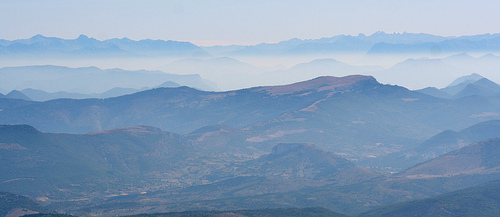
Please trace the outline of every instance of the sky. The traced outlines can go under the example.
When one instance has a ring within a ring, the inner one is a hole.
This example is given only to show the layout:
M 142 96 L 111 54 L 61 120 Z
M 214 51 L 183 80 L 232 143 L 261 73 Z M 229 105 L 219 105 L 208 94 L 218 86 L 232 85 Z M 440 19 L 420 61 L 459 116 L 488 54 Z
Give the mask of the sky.
M 344 34 L 355 35 L 361 33 L 369 35 L 380 30 L 389 33 L 398 32 L 425 33 L 448 36 L 471 35 L 489 33 L 500 33 L 500 1 L 496 0 L 343 0 L 311 0 L 307 1 L 287 0 L 78 0 L 0 0 L 0 38 L 9 40 L 28 38 L 38 34 L 46 36 L 73 39 L 82 34 L 101 40 L 126 37 L 134 40 L 147 39 L 155 39 L 189 41 L 199 45 L 257 44 L 263 42 L 277 42 L 293 38 L 314 39 Z

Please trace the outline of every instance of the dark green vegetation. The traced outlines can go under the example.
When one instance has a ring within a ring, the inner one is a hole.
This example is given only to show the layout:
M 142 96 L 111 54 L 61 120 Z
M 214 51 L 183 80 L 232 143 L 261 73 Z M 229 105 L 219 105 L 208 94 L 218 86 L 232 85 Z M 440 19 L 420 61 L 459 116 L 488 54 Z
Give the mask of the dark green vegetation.
M 342 214 L 336 213 L 327 209 L 321 208 L 290 208 L 288 209 L 271 209 L 249 210 L 220 211 L 193 211 L 170 213 L 146 214 L 133 215 L 129 217 L 223 217 L 227 216 L 250 217 L 301 217 L 305 216 L 312 217 L 348 217 Z
M 457 191 L 452 192 L 429 198 L 390 205 L 378 208 L 362 214 L 359 216 L 366 217 L 373 217 L 382 216 L 387 217 L 406 216 L 425 217 L 468 216 L 500 216 L 500 181 L 496 180 L 485 184 Z
M 9 214 L 12 215 L 21 215 L 31 213 L 48 212 L 48 210 L 29 198 L 27 197 L 6 192 L 0 192 L 0 217 L 3 217 Z

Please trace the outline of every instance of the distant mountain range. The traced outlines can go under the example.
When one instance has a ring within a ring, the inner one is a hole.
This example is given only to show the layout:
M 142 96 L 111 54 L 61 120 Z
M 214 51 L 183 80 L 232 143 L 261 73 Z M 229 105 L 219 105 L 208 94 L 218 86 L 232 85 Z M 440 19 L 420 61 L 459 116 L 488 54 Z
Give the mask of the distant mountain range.
M 128 88 L 115 87 L 105 92 L 92 94 L 72 93 L 62 91 L 51 93 L 40 90 L 31 89 L 31 88 L 24 89 L 21 91 L 14 90 L 10 92 L 4 97 L 8 98 L 21 99 L 28 101 L 45 101 L 64 98 L 75 99 L 100 98 L 108 98 L 121 96 L 135 93 L 146 90 L 153 89 L 145 87 L 140 89 Z M 153 88 L 159 88 L 180 87 L 180 85 L 174 82 L 167 81 Z
M 70 68 L 61 66 L 44 65 L 38 66 L 8 67 L 0 68 L 0 86 L 6 90 L 16 90 L 21 91 L 26 95 L 34 100 L 44 99 L 57 97 L 74 98 L 83 98 L 85 94 L 90 97 L 107 96 L 117 96 L 113 92 L 131 93 L 135 92 L 125 88 L 137 89 L 159 87 L 175 87 L 180 85 L 187 86 L 203 90 L 215 90 L 217 87 L 210 82 L 201 78 L 199 75 L 193 74 L 184 75 L 170 74 L 159 71 L 153 71 L 141 70 L 131 71 L 119 69 L 109 69 L 105 70 L 95 67 Z M 51 95 L 40 91 L 55 93 Z M 118 89 L 110 90 L 114 88 L 124 88 L 120 90 Z M 103 93 L 102 96 L 95 93 Z
M 62 39 L 54 37 L 47 37 L 40 35 L 36 35 L 28 39 L 8 40 L 0 40 L 0 55 L 11 58 L 22 57 L 42 58 L 51 57 L 65 58 L 72 57 L 78 58 L 141 57 L 169 56 L 186 57 L 198 57 L 212 55 L 218 56 L 279 55 L 303 55 L 337 53 L 350 53 L 385 54 L 424 53 L 429 55 L 445 53 L 482 52 L 500 52 L 499 44 L 500 34 L 490 34 L 454 37 L 445 37 L 419 33 L 396 33 L 388 34 L 380 31 L 368 36 L 361 34 L 356 36 L 346 35 L 340 35 L 327 38 L 301 40 L 303 39 L 293 39 L 276 43 L 265 43 L 249 46 L 217 46 L 201 48 L 189 42 L 154 40 L 149 39 L 136 41 L 127 38 L 106 40 L 102 41 L 82 35 L 75 39 Z
M 212 54 L 233 56 L 244 55 L 304 55 L 334 53 L 367 53 L 368 55 L 379 54 L 384 54 L 425 53 L 430 55 L 434 53 L 452 53 L 475 52 L 498 52 L 500 49 L 498 41 L 500 40 L 500 34 L 489 34 L 469 36 L 451 37 L 445 37 L 419 33 L 395 33 L 389 34 L 382 32 L 377 32 L 369 36 L 362 34 L 356 36 L 346 35 L 341 35 L 327 38 L 303 40 L 299 39 L 293 39 L 276 43 L 266 43 L 250 46 L 224 46 L 204 47 L 205 50 Z
M 245 62 L 243 60 L 255 62 L 252 58 L 224 57 L 203 59 L 199 58 L 195 59 L 191 58 L 173 62 L 160 67 L 161 71 L 185 74 L 200 74 L 203 78 L 208 78 L 217 83 L 221 90 L 233 90 L 258 86 L 279 85 L 303 81 L 322 76 L 334 76 L 338 77 L 356 74 L 373 76 L 382 83 L 402 86 L 414 90 L 429 87 L 445 87 L 458 77 L 473 74 L 480 74 L 494 81 L 500 80 L 496 69 L 500 67 L 500 57 L 491 54 L 475 57 L 463 53 L 437 58 L 430 58 L 418 54 L 416 58 L 404 58 L 400 59 L 387 57 L 377 62 L 370 64 L 361 61 L 347 63 L 334 59 L 332 55 L 319 56 L 315 59 L 307 58 L 289 67 L 279 66 L 268 68 L 255 66 Z M 274 61 L 278 58 L 267 57 L 256 63 Z M 301 58 L 291 58 L 284 58 L 283 62 L 289 61 L 296 61 Z M 340 55 L 335 58 L 342 58 Z
M 389 57 L 372 65 L 365 63 L 361 60 L 356 63 L 351 60 L 349 64 L 333 59 L 332 55 L 319 56 L 314 58 L 267 58 L 256 60 L 251 58 L 213 57 L 202 58 L 180 57 L 155 61 L 160 61 L 155 68 L 160 71 L 109 69 L 104 70 L 94 67 L 72 68 L 52 65 L 44 66 L 5 67 L 0 69 L 0 77 L 4 81 L 13 81 L 0 83 L 1 91 L 4 95 L 13 90 L 21 91 L 28 88 L 53 93 L 62 91 L 70 93 L 85 94 L 95 94 L 102 93 L 116 87 L 139 89 L 156 86 L 165 81 L 171 81 L 182 86 L 188 86 L 204 90 L 234 90 L 259 86 L 279 85 L 303 81 L 322 76 L 334 76 L 338 77 L 356 74 L 374 76 L 382 83 L 402 86 L 414 90 L 429 87 L 445 87 L 458 77 L 475 73 L 483 76 L 498 83 L 500 77 L 495 69 L 500 68 L 500 57 L 491 54 L 478 57 L 472 57 L 465 53 L 460 53 L 435 59 L 423 58 L 421 54 L 415 58 L 396 60 Z M 448 93 L 429 88 L 425 92 L 443 98 L 449 97 Z M 110 65 L 121 65 L 113 62 L 125 61 L 128 63 L 137 61 L 139 65 L 141 59 L 118 59 L 110 61 Z M 297 62 L 288 68 L 277 63 L 280 61 Z M 468 92 L 476 93 L 487 92 L 487 90 L 470 87 Z M 53 78 L 54 74 L 47 73 L 51 70 L 60 75 L 66 74 L 65 78 Z M 43 63 L 48 61 L 33 61 L 25 60 L 26 64 L 30 65 Z M 260 64 L 274 61 L 278 65 L 265 67 Z M 59 94 L 72 98 L 84 98 L 81 96 L 67 94 Z M 69 64 L 62 61 L 52 61 L 56 64 Z M 85 85 L 78 84 L 80 78 L 84 81 Z M 94 65 L 108 65 L 95 61 Z M 76 76 L 75 72 L 85 74 L 80 77 Z M 97 81 L 93 83 L 85 83 L 90 79 Z M 53 99 L 58 95 L 43 97 Z M 198 76 L 203 78 L 188 77 L 187 75 Z M 153 75 L 158 72 L 164 76 Z M 164 74 L 178 76 L 173 78 Z M 6 61 L 5 66 L 11 64 Z M 146 61 L 144 64 L 151 64 Z
M 431 42 L 425 41 L 417 43 L 397 43 L 393 42 L 387 43 L 381 42 L 374 45 L 367 53 L 368 55 L 379 54 L 388 54 L 421 53 L 425 53 L 429 54 L 434 53 L 451 53 L 474 52 L 497 52 L 500 48 L 499 42 L 500 40 L 500 34 L 493 35 L 486 35 L 489 37 L 481 37 L 485 35 L 467 37 L 447 38 L 446 40 L 438 42 Z
M 451 84 L 444 88 L 439 89 L 432 87 L 425 88 L 417 91 L 423 93 L 436 97 L 449 99 L 452 98 L 460 98 L 477 95 L 478 96 L 491 96 L 500 95 L 500 85 L 475 73 L 470 75 L 461 77 L 454 80 Z
M 20 39 L 11 41 L 7 40 L 1 40 L 0 47 L 0 55 L 4 58 L 93 58 L 126 57 L 144 57 L 167 56 L 182 56 L 187 57 L 206 56 L 208 55 L 204 50 L 193 44 L 188 42 L 167 41 L 159 40 L 149 40 L 151 39 L 137 41 L 131 40 L 127 38 L 106 40 L 102 41 L 82 35 L 75 39 L 63 39 L 52 37 L 47 37 L 40 35 L 36 35 L 28 39 Z

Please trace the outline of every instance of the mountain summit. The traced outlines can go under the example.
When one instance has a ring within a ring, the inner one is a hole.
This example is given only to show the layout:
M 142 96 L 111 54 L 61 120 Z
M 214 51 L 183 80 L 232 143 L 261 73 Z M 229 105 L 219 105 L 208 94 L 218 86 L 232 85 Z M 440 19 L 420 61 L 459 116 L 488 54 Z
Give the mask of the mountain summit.
M 263 90 L 273 95 L 282 95 L 300 92 L 304 92 L 311 91 L 315 92 L 328 91 L 345 91 L 365 86 L 372 87 L 380 84 L 376 80 L 376 79 L 370 76 L 356 75 L 349 76 L 342 77 L 324 76 L 320 77 L 310 80 L 296 83 L 288 85 L 276 86 L 263 87 L 259 90 Z
M 262 176 L 275 178 L 325 180 L 341 185 L 348 184 L 370 179 L 380 175 L 380 174 L 357 166 L 351 162 L 345 159 L 340 156 L 309 143 L 281 143 L 273 147 L 271 154 L 262 156 L 258 159 L 246 162 L 238 167 L 235 173 L 244 176 Z

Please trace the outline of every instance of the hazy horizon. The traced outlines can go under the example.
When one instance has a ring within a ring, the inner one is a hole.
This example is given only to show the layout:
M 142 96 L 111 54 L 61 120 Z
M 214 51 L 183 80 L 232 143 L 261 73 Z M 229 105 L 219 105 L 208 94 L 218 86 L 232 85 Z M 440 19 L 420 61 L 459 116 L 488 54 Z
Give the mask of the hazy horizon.
M 476 1 L 469 0 L 459 1 L 448 0 L 442 1 L 405 1 L 387 0 L 374 2 L 361 0 L 349 1 L 331 1 L 321 0 L 309 2 L 280 0 L 243 2 L 225 1 L 181 1 L 175 0 L 156 2 L 158 1 L 108 0 L 102 1 L 92 0 L 81 2 L 57 0 L 30 1 L 26 0 L 7 0 L 0 3 L 0 38 L 9 40 L 30 37 L 37 34 L 68 39 L 75 38 L 82 34 L 101 40 L 126 37 L 134 40 L 151 39 L 190 41 L 200 45 L 227 44 L 247 44 L 270 43 L 288 40 L 294 38 L 313 39 L 338 35 L 356 35 L 361 34 L 370 35 L 378 31 L 402 33 L 402 32 L 425 33 L 444 36 L 463 35 L 473 35 L 500 32 L 500 27 L 496 21 L 500 19 L 500 14 L 496 12 L 500 6 L 500 2 L 494 0 Z

